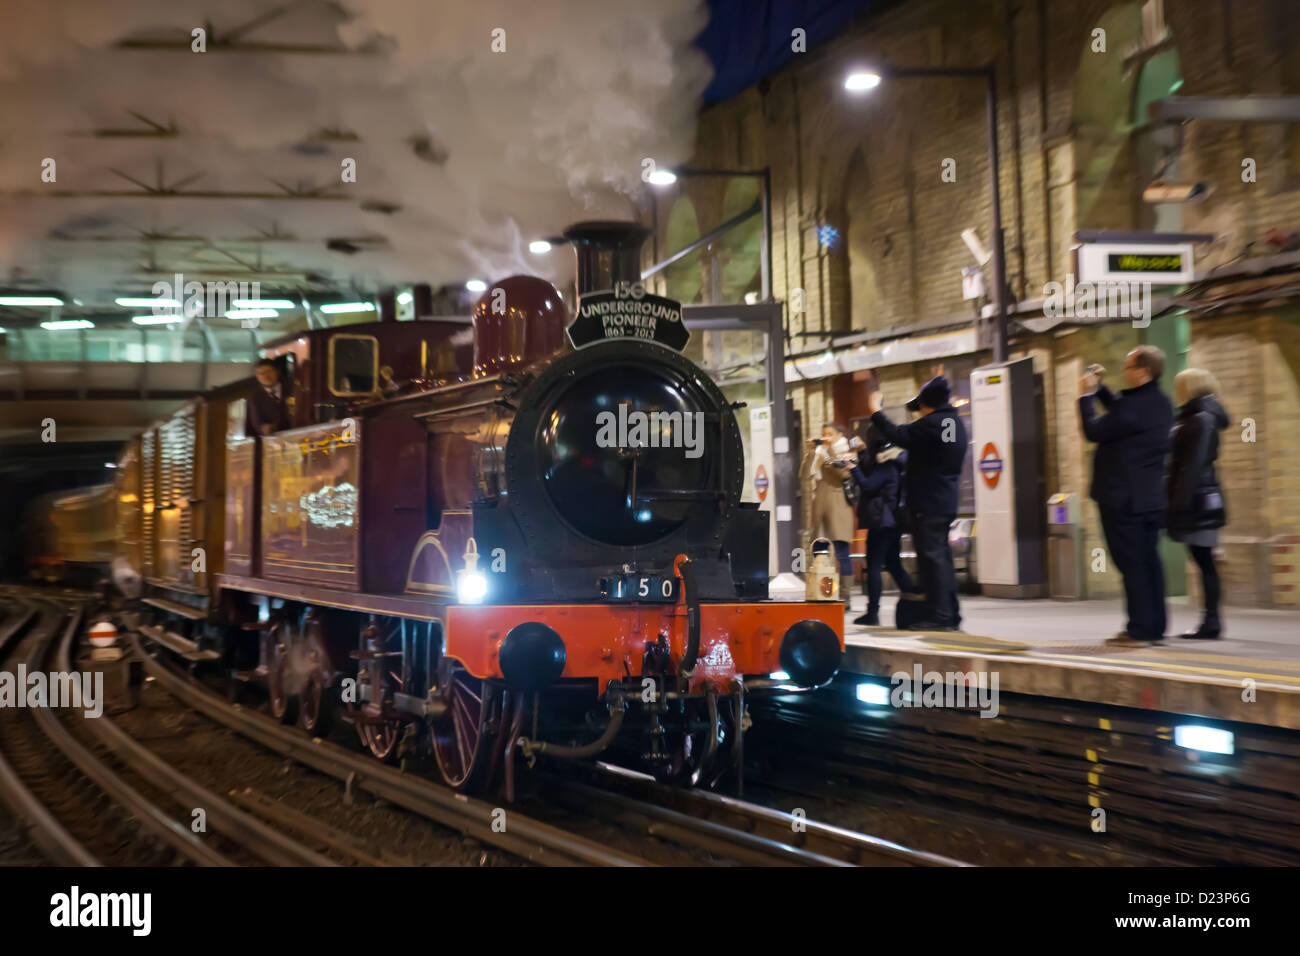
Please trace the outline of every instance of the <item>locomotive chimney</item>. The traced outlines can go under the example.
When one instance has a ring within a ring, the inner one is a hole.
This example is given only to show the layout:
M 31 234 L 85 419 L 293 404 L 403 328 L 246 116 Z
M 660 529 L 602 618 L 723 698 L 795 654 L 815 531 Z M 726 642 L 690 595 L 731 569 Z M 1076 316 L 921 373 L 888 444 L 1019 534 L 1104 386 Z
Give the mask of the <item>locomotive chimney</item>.
M 621 221 L 592 221 L 573 224 L 562 235 L 574 245 L 577 261 L 577 292 L 579 296 L 592 291 L 612 289 L 617 281 L 637 282 L 641 278 L 640 255 L 642 245 L 651 232 L 648 228 L 635 222 Z

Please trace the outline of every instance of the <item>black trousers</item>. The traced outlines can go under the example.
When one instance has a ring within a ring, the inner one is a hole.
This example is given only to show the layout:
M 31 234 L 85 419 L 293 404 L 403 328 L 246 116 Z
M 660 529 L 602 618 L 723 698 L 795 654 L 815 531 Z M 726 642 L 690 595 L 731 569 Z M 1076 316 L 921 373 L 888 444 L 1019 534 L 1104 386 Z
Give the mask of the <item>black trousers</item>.
M 878 613 L 882 590 L 882 569 L 888 570 L 900 592 L 914 592 L 914 583 L 902 564 L 900 554 L 900 544 L 901 532 L 896 526 L 868 530 L 866 550 L 868 613 Z
M 913 535 L 920 586 L 926 595 L 930 618 L 939 625 L 957 627 L 960 623 L 960 612 L 957 595 L 957 584 L 952 555 L 948 540 L 948 534 L 954 515 L 928 516 L 913 513 Z
M 1127 633 L 1135 639 L 1149 641 L 1163 639 L 1167 625 L 1164 572 L 1158 549 L 1162 515 L 1158 512 L 1136 513 L 1101 507 L 1099 511 L 1108 550 L 1123 579 L 1128 619 Z

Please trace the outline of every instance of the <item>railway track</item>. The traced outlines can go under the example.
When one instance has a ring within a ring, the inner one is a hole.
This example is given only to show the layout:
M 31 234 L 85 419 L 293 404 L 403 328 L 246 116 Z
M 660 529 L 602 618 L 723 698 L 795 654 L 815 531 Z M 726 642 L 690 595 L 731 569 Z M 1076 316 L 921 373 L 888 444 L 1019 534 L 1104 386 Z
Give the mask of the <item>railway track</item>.
M 575 805 L 599 806 L 628 826 L 641 826 L 648 835 L 696 847 L 725 860 L 750 865 L 840 866 L 907 866 L 960 867 L 968 864 L 942 855 L 911 849 L 886 840 L 712 792 L 668 787 L 639 772 L 600 762 L 588 771 L 566 776 L 552 775 L 545 780 L 545 797 Z
M 91 718 L 50 707 L 15 708 L 3 719 L 0 794 L 32 842 L 50 859 L 59 863 L 87 866 L 126 862 L 133 864 L 227 866 L 259 861 L 275 865 L 332 865 L 335 861 L 276 829 L 166 765 L 125 734 L 106 716 Z M 8 602 L 21 610 L 7 618 L 0 635 L 0 659 L 25 666 L 28 673 L 47 670 L 72 673 L 71 648 L 83 623 L 81 604 L 43 597 L 15 598 L 10 593 Z M 190 829 L 191 811 L 201 806 L 213 831 L 204 838 Z
M 549 775 L 544 798 L 585 818 L 601 817 L 650 838 L 700 852 L 709 861 L 755 865 L 850 866 L 854 865 L 961 866 L 961 862 L 720 795 L 666 787 L 641 774 L 602 764 L 584 780 Z M 343 782 L 349 791 L 361 790 L 539 865 L 652 865 L 650 857 L 620 852 L 600 841 L 573 833 L 573 827 L 550 824 L 485 801 L 456 794 L 433 782 L 381 764 L 329 742 L 311 738 L 223 697 L 146 653 L 137 636 L 137 650 L 144 656 L 146 669 L 159 685 L 187 706 L 273 750 Z M 504 813 L 505 832 L 497 832 L 491 825 L 495 814 Z

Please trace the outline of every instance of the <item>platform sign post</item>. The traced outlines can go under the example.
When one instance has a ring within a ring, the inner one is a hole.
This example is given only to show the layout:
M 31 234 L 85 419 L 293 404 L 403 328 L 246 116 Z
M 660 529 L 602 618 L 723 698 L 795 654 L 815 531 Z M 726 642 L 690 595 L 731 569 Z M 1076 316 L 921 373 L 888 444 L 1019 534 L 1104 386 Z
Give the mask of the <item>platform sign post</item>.
M 971 373 L 971 422 L 975 463 L 975 541 L 979 562 L 979 579 L 983 594 L 996 597 L 1025 598 L 1040 597 L 1044 586 L 1044 545 L 1041 505 L 1041 438 L 1038 413 L 1039 400 L 1034 380 L 1032 358 L 981 367 Z

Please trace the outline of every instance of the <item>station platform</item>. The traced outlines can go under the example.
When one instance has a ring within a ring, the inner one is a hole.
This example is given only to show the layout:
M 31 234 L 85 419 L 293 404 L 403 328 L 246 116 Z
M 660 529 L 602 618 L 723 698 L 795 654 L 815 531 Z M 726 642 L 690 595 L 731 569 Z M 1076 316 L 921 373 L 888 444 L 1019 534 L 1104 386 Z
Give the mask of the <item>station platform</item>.
M 1224 638 L 1213 641 L 1186 641 L 1176 636 L 1197 626 L 1200 611 L 1186 598 L 1169 599 L 1169 635 L 1161 646 L 1130 648 L 1108 646 L 1103 642 L 1124 627 L 1122 601 L 1008 600 L 962 595 L 962 632 L 903 632 L 890 627 L 857 627 L 850 621 L 865 610 L 865 598 L 855 593 L 852 614 L 846 621 L 846 653 L 842 671 L 886 678 L 900 670 L 911 674 L 918 663 L 925 672 L 997 671 L 1000 692 L 1036 695 L 1300 730 L 1300 612 L 1226 608 Z M 886 596 L 882 604 L 882 622 L 892 622 L 896 597 Z

